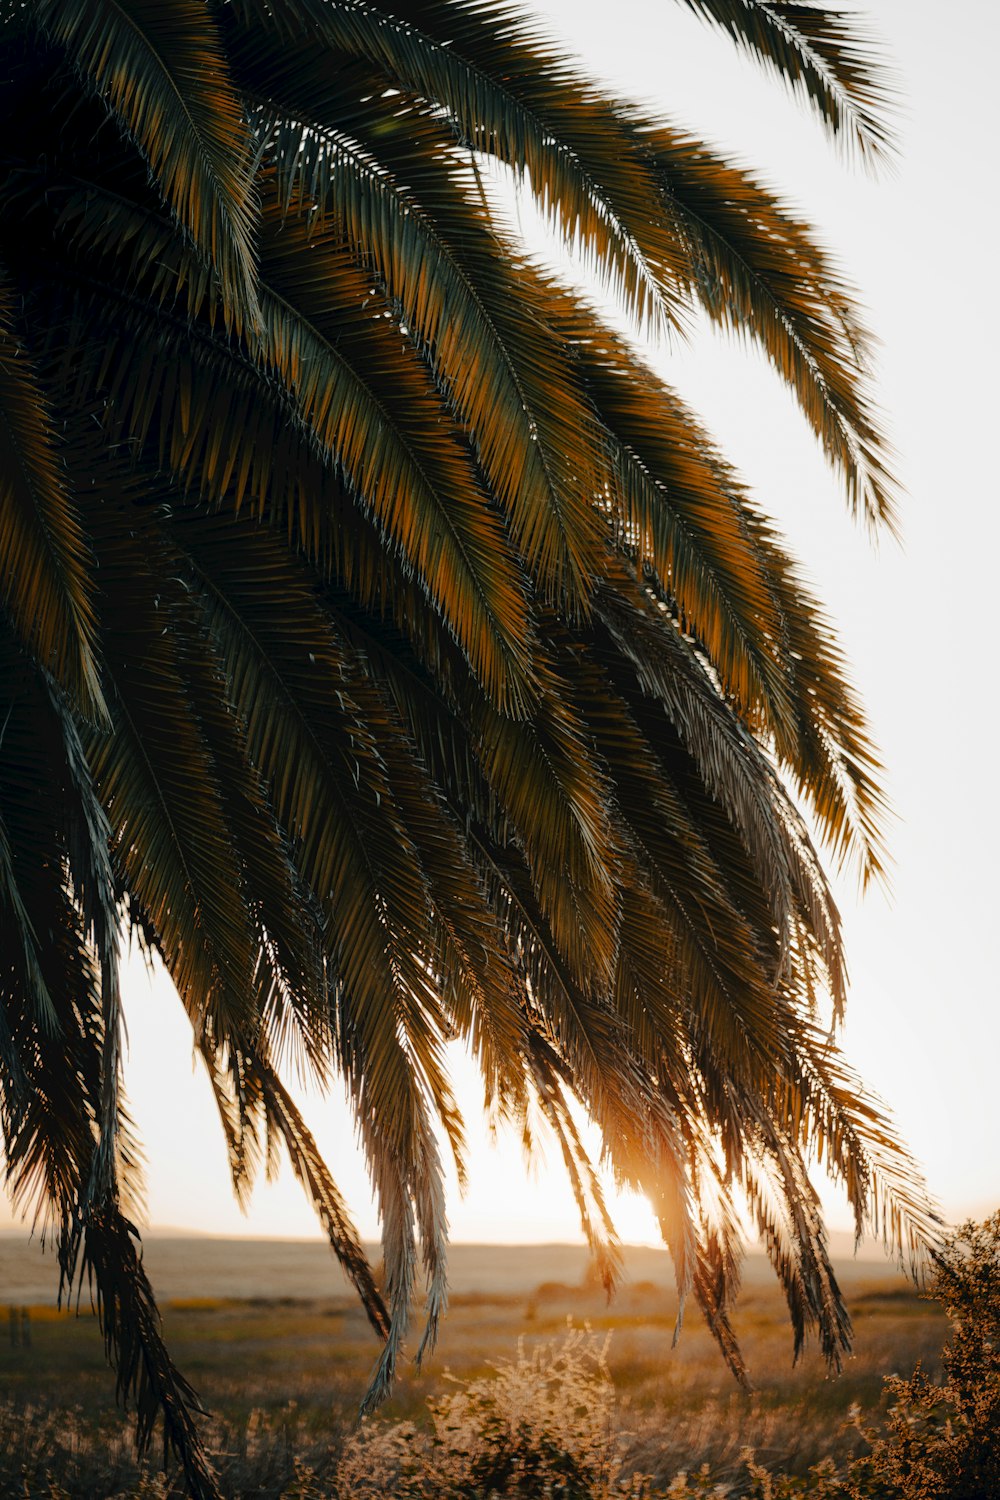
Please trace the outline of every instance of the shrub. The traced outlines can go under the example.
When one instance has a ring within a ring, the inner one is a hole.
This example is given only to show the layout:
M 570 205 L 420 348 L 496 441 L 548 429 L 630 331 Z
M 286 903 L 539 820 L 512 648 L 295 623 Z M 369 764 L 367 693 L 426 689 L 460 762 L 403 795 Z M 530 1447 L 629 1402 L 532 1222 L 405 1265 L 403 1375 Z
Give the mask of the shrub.
M 889 1377 L 885 1385 L 894 1402 L 887 1415 L 887 1434 L 872 1435 L 872 1453 L 851 1467 L 852 1495 L 886 1497 L 890 1500 L 985 1500 L 1000 1494 L 1000 1211 L 982 1224 L 965 1223 L 935 1256 L 931 1294 L 945 1306 L 952 1334 L 942 1353 L 944 1384 L 934 1384 L 918 1366 L 911 1378 Z
M 162 1474 L 136 1465 L 131 1435 L 123 1425 L 114 1436 L 104 1435 L 98 1444 L 76 1411 L 55 1411 L 31 1404 L 19 1406 L 7 1401 L 0 1403 L 0 1500 L 21 1500 L 25 1497 L 53 1500 L 165 1500 L 168 1490 Z
M 601 1342 L 587 1329 L 569 1328 L 561 1345 L 543 1344 L 528 1355 L 521 1341 L 516 1360 L 496 1365 L 492 1376 L 460 1383 L 448 1395 L 429 1401 L 430 1426 L 366 1424 L 347 1445 L 338 1470 L 337 1493 L 365 1500 L 391 1495 L 402 1500 L 456 1500 L 517 1495 L 527 1500 L 601 1500 L 644 1493 L 641 1476 L 623 1474 L 624 1438 L 617 1426 L 615 1397 L 606 1362 L 607 1340 Z

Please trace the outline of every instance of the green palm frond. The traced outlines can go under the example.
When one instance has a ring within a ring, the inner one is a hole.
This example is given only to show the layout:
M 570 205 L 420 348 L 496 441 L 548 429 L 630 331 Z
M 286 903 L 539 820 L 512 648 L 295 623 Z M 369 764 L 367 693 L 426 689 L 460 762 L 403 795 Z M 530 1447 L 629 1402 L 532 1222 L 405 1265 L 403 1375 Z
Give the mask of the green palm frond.
M 389 1318 L 376 1285 L 373 1273 L 343 1199 L 294 1101 L 272 1069 L 262 1069 L 262 1097 L 267 1118 L 279 1133 L 287 1149 L 293 1169 L 308 1195 L 338 1260 L 356 1288 L 375 1331 L 384 1337 L 389 1334 Z
M 261 278 L 268 290 L 264 307 L 268 364 L 294 393 L 305 422 L 374 517 L 389 547 L 420 577 L 452 633 L 460 640 L 480 681 L 502 707 L 522 711 L 530 694 L 530 639 L 521 581 L 505 546 L 499 521 L 485 505 L 475 474 L 444 422 L 445 410 L 428 385 L 423 365 L 410 357 L 386 306 L 346 258 L 334 238 L 315 230 L 302 218 L 274 219 L 273 234 L 266 236 Z
M 747 512 L 748 525 L 753 529 L 757 546 L 768 561 L 768 570 L 785 625 L 786 665 L 792 680 L 797 723 L 792 741 L 776 736 L 778 753 L 809 803 L 818 826 L 841 865 L 851 859 L 857 865 L 863 882 L 886 878 L 884 849 L 890 808 L 881 784 L 883 769 L 856 692 L 848 680 L 846 666 L 827 613 L 801 579 L 797 568 L 783 551 L 772 531 L 751 511 Z
M 840 990 L 842 981 L 836 918 L 817 866 L 800 863 L 789 826 L 788 800 L 764 752 L 744 726 L 727 709 L 696 651 L 674 626 L 647 602 L 630 604 L 606 592 L 600 603 L 602 624 L 614 646 L 627 665 L 641 694 L 659 705 L 700 771 L 694 789 L 709 817 L 711 810 L 704 797 L 721 806 L 772 906 L 782 949 L 790 943 L 789 917 L 796 884 L 805 878 L 811 917 L 828 956 L 835 992 Z M 633 711 L 640 712 L 640 703 L 632 696 Z
M 152 591 L 142 545 L 105 515 L 117 535 L 100 548 L 106 586 L 114 587 L 121 612 L 105 631 L 106 674 L 115 691 L 111 706 L 114 734 L 88 744 L 95 782 L 114 819 L 116 860 L 122 879 L 161 945 L 168 968 L 198 1028 L 210 1015 L 225 1029 L 224 1016 L 235 1023 L 250 1015 L 256 951 L 246 895 L 235 859 L 220 857 L 232 845 L 217 768 L 202 730 L 190 714 L 188 695 L 172 632 L 164 627 L 171 600 Z
M 461 641 L 477 675 L 500 706 L 522 712 L 531 695 L 531 637 L 522 577 L 503 542 L 501 524 L 483 504 L 483 491 L 474 466 L 442 426 L 446 411 L 421 362 L 407 351 L 382 299 L 345 255 L 336 236 L 318 233 L 303 217 L 287 218 L 271 195 L 265 220 L 261 273 L 260 373 L 263 383 L 278 379 L 291 398 L 289 412 L 317 457 L 342 478 L 406 570 L 415 572 L 452 633 Z M 136 351 L 140 369 L 117 367 L 111 393 L 121 399 L 121 418 L 133 443 L 172 426 L 174 439 L 163 455 L 180 477 L 202 467 L 202 493 L 224 493 L 235 476 L 237 505 L 248 478 L 259 495 L 265 484 L 237 454 L 248 438 L 240 421 L 251 374 L 226 341 L 206 328 L 201 352 L 208 368 L 174 370 L 170 362 L 156 360 L 148 344 Z M 111 246 L 124 233 L 138 258 L 155 261 L 158 292 L 164 286 L 163 228 L 92 188 L 67 201 L 61 222 L 75 249 Z M 180 257 L 172 290 L 185 293 L 189 312 L 212 293 Z M 228 365 L 245 392 L 229 394 L 218 378 Z M 122 318 L 143 316 L 129 298 L 121 298 Z M 261 441 L 272 461 L 276 455 L 265 434 Z M 202 393 L 210 385 L 217 399 L 208 404 Z
M 708 436 L 674 392 L 649 375 L 638 381 L 636 355 L 595 312 L 552 286 L 548 296 L 559 304 L 559 326 L 571 341 L 586 388 L 604 426 L 611 464 L 608 502 L 616 541 L 643 574 L 651 573 L 683 629 L 702 642 L 727 691 L 749 721 L 760 712 L 772 733 L 777 731 L 791 712 L 780 649 L 782 625 L 765 556 L 745 521 L 750 501 L 736 475 L 725 465 Z
M 165 1444 L 181 1459 L 192 1495 L 217 1497 L 218 1489 L 196 1433 L 193 1392 L 176 1370 L 162 1340 L 157 1309 L 122 1206 L 137 1198 L 139 1155 L 116 1083 L 119 1052 L 114 979 L 107 974 L 105 942 L 114 942 L 116 930 L 102 934 L 99 907 L 107 896 L 98 845 L 87 852 L 72 891 L 59 853 L 64 831 L 77 807 L 101 838 L 107 835 L 80 779 L 79 742 L 70 742 L 66 759 L 66 723 L 42 682 L 32 684 L 22 662 L 19 698 L 9 708 L 4 739 L 4 807 L 11 859 L 22 874 L 23 915 L 48 938 L 37 959 L 53 1012 L 50 1025 L 36 1023 L 15 969 L 5 967 L 1 997 L 17 1059 L 19 1087 L 12 1089 L 4 1077 L 2 1097 L 7 1182 L 13 1197 L 58 1244 L 62 1292 L 71 1296 L 77 1274 L 92 1277 L 107 1345 L 117 1367 L 120 1395 L 136 1404 L 139 1444 L 147 1444 L 156 1419 L 163 1418 Z M 85 862 L 96 859 L 95 888 L 86 889 Z M 47 793 L 45 801 L 23 795 L 32 782 Z
M 613 1292 L 621 1276 L 623 1263 L 620 1246 L 612 1217 L 607 1207 L 602 1183 L 585 1149 L 568 1104 L 564 1087 L 572 1088 L 572 1076 L 562 1063 L 557 1051 L 536 1033 L 529 1053 L 531 1074 L 540 1110 L 558 1141 L 564 1164 L 572 1186 L 582 1226 L 592 1253 L 596 1270 L 608 1294 Z
M 6 977 L 12 995 L 17 994 L 36 1024 L 49 1032 L 57 1028 L 56 1013 L 40 966 L 37 938 L 18 883 L 18 875 L 7 829 L 0 825 L 0 887 L 2 894 L 5 937 L 4 946 Z M 9 1081 L 10 1097 L 21 1103 L 24 1081 L 17 1052 L 11 1049 L 9 1024 L 5 1015 L 4 1029 L 7 1039 L 4 1062 Z
M 99 980 L 102 1037 L 100 1105 L 97 1117 L 97 1143 L 85 1200 L 86 1204 L 102 1202 L 117 1186 L 124 1144 L 119 1135 L 126 1127 L 122 1081 L 124 1031 L 119 963 L 119 914 L 117 906 L 117 888 L 111 857 L 112 831 L 95 786 L 91 769 L 76 725 L 61 696 L 50 692 L 51 705 L 61 731 L 61 745 L 67 776 L 67 842 L 70 866 L 74 873 L 74 894 L 79 908 L 83 932 L 93 951 Z

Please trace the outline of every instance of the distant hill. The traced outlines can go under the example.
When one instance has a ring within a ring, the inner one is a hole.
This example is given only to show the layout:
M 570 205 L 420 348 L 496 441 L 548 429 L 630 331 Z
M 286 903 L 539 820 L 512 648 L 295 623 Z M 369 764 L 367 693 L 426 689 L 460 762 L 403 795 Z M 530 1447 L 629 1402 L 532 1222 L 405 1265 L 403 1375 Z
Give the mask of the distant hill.
M 220 1238 L 178 1230 L 150 1231 L 143 1241 L 146 1264 L 159 1296 L 164 1300 L 197 1297 L 328 1299 L 353 1295 L 328 1248 L 319 1240 Z M 545 1283 L 580 1284 L 588 1274 L 589 1258 L 586 1246 L 561 1244 L 515 1246 L 454 1244 L 450 1252 L 450 1284 L 454 1295 L 486 1293 L 502 1296 L 526 1293 Z M 0 1234 L 0 1304 L 55 1302 L 59 1274 L 55 1256 L 21 1233 Z M 625 1249 L 626 1276 L 629 1281 L 672 1286 L 670 1259 L 665 1249 L 633 1246 Z M 896 1273 L 877 1246 L 863 1246 L 857 1266 L 868 1277 L 879 1272 Z M 838 1267 L 848 1280 L 854 1258 L 852 1237 L 834 1234 L 830 1237 Z M 748 1257 L 744 1280 L 755 1284 L 772 1276 L 763 1254 L 752 1252 Z M 374 1261 L 379 1259 L 378 1246 L 368 1247 Z

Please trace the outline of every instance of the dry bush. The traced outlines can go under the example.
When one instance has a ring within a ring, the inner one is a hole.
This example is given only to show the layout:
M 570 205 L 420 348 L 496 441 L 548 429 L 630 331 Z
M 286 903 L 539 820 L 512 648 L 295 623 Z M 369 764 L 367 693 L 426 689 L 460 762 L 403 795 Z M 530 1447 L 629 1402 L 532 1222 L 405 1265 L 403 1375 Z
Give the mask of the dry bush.
M 946 1308 L 951 1336 L 942 1353 L 943 1383 L 934 1383 L 919 1366 L 909 1380 L 890 1376 L 885 1385 L 893 1403 L 887 1415 L 885 1435 L 872 1434 L 871 1456 L 852 1466 L 852 1494 L 864 1500 L 870 1495 L 896 1500 L 989 1500 L 1000 1495 L 1000 1211 L 982 1224 L 966 1223 L 934 1257 L 935 1269 L 930 1293 Z
M 604 1500 L 647 1493 L 642 1477 L 624 1472 L 625 1438 L 618 1426 L 615 1395 L 606 1363 L 607 1339 L 600 1341 L 588 1330 L 570 1327 L 561 1343 L 539 1345 L 529 1354 L 520 1342 L 516 1361 L 497 1364 L 493 1376 L 457 1383 L 451 1392 L 428 1402 L 430 1421 L 425 1429 L 410 1423 L 365 1425 L 346 1446 L 336 1478 L 339 1494 L 365 1500 L 391 1495 L 403 1500 L 462 1500 L 466 1497 L 516 1496 L 531 1500 Z
M 74 1411 L 53 1411 L 33 1404 L 19 1405 L 7 1401 L 0 1405 L 0 1496 L 5 1500 L 24 1497 L 43 1497 L 47 1500 L 143 1500 L 162 1500 L 169 1493 L 162 1475 L 137 1466 L 131 1434 L 122 1425 L 116 1433 L 96 1442 L 93 1432 Z

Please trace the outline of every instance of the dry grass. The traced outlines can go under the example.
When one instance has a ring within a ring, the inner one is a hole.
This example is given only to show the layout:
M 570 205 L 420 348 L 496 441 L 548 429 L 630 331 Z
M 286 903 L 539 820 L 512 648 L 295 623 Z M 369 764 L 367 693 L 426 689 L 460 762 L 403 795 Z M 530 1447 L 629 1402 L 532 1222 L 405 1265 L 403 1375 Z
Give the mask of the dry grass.
M 524 1336 L 526 1353 L 562 1337 L 568 1320 L 609 1338 L 608 1366 L 619 1400 L 619 1425 L 629 1434 L 628 1459 L 664 1492 L 678 1473 L 709 1464 L 713 1482 L 736 1483 L 748 1444 L 767 1464 L 801 1475 L 828 1454 L 841 1461 L 857 1451 L 860 1439 L 847 1420 L 852 1405 L 876 1416 L 886 1374 L 910 1371 L 920 1359 L 933 1377 L 945 1331 L 944 1315 L 885 1267 L 849 1267 L 844 1279 L 857 1334 L 855 1354 L 838 1378 L 829 1378 L 816 1352 L 808 1352 L 794 1368 L 780 1294 L 752 1268 L 736 1320 L 757 1390 L 750 1397 L 737 1390 L 693 1312 L 675 1349 L 671 1347 L 676 1310 L 674 1295 L 661 1280 L 633 1279 L 610 1306 L 589 1283 L 546 1281 L 530 1291 L 461 1291 L 454 1296 L 439 1350 L 418 1370 L 408 1369 L 383 1419 L 428 1424 L 427 1398 L 448 1389 L 446 1373 L 465 1381 L 489 1376 Z M 213 1436 L 230 1494 L 291 1495 L 307 1473 L 313 1494 L 331 1493 L 337 1453 L 352 1424 L 377 1345 L 360 1312 L 346 1296 L 229 1298 L 205 1293 L 178 1296 L 164 1304 L 165 1327 L 175 1357 L 219 1422 Z M 93 1495 L 141 1493 L 92 1316 L 70 1317 L 38 1304 L 30 1309 L 30 1347 L 12 1343 L 0 1321 L 0 1385 L 10 1403 L 0 1494 Z M 61 1488 L 10 1488 L 18 1432 L 16 1412 L 31 1406 L 31 1431 L 46 1430 L 43 1459 L 62 1451 Z

